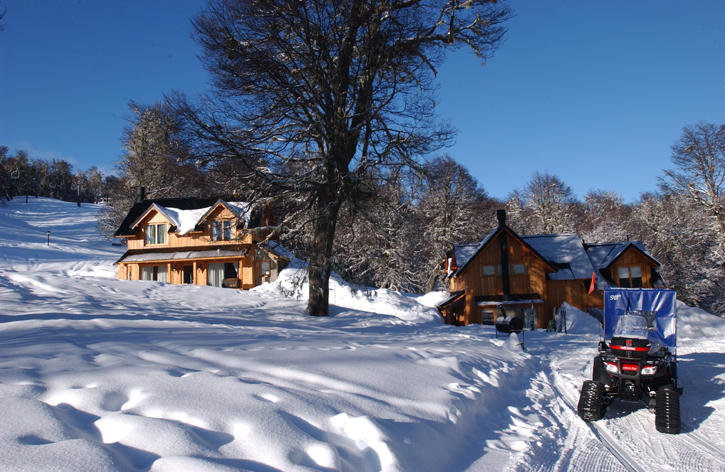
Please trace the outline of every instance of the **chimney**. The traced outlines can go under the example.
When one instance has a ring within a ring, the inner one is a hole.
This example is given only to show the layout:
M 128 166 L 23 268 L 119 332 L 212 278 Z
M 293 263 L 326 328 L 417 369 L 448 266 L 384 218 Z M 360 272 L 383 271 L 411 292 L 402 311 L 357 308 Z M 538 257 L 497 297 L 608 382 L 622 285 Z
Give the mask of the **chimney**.
M 145 199 L 145 188 L 141 186 L 139 186 L 138 188 L 137 186 L 137 191 L 136 202 L 139 203 L 143 202 Z
M 499 227 L 504 226 L 505 226 L 506 222 L 506 210 L 504 209 L 501 209 L 497 210 L 497 218 L 499 223 Z

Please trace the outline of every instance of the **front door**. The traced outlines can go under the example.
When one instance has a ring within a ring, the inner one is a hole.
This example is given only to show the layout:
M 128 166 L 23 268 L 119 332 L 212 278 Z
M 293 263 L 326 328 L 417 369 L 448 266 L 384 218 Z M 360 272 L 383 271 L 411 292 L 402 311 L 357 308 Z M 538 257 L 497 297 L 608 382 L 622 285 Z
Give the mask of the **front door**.
M 183 266 L 183 283 L 186 284 L 192 284 L 194 283 L 193 276 L 193 266 Z

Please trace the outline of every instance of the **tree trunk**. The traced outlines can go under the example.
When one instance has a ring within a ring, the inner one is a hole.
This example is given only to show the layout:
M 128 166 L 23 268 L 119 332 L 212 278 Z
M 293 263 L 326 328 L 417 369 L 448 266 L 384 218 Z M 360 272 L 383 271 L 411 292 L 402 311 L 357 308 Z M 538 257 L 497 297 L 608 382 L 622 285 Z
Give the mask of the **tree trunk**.
M 311 316 L 329 316 L 329 281 L 331 270 L 332 251 L 340 203 L 332 195 L 325 198 L 319 198 L 314 207 L 314 213 L 318 217 L 313 223 L 312 233 L 313 237 L 309 266 L 309 292 L 308 311 Z
M 436 283 L 438 279 L 438 271 L 437 271 L 432 274 L 429 277 L 426 284 L 425 293 L 429 293 L 433 291 L 435 287 Z

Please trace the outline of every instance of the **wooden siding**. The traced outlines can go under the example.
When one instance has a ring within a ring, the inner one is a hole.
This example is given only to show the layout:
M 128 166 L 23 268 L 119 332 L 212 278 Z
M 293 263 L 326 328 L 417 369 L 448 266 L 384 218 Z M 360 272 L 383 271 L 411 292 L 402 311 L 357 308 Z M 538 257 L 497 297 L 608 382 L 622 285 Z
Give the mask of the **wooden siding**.
M 212 246 L 216 247 L 220 246 L 244 244 L 250 244 L 261 238 L 255 238 L 252 233 L 240 230 L 234 230 L 234 234 L 232 239 L 228 241 L 212 241 L 211 226 L 207 224 L 203 232 L 190 232 L 180 236 L 176 233 L 168 233 L 166 244 L 154 245 L 146 245 L 146 226 L 150 224 L 171 224 L 164 216 L 157 211 L 153 210 L 138 224 L 139 232 L 137 238 L 128 238 L 128 250 L 135 250 L 147 248 L 172 248 L 193 247 Z M 234 215 L 221 205 L 208 220 L 209 221 L 216 219 L 233 219 Z
M 467 324 L 480 321 L 480 308 L 476 305 L 475 297 L 481 295 L 503 295 L 503 279 L 496 268 L 496 275 L 488 276 L 483 275 L 483 265 L 492 265 L 496 267 L 501 264 L 500 243 L 500 234 L 487 244 L 486 248 L 471 261 L 463 274 L 451 280 L 451 291 L 466 289 L 466 293 L 463 313 L 461 315 L 461 324 Z M 506 230 L 507 234 L 507 245 L 509 266 L 522 263 L 526 264 L 526 273 L 521 275 L 509 274 L 510 290 L 511 295 L 537 293 L 544 301 L 547 297 L 546 288 L 546 264 L 530 250 L 510 231 Z M 539 327 L 544 328 L 548 320 L 544 321 L 539 317 Z M 500 314 L 496 311 L 496 316 Z
M 140 280 L 141 267 L 167 266 L 168 283 L 173 284 L 183 284 L 183 266 L 191 266 L 194 276 L 194 285 L 207 285 L 208 279 L 208 264 L 213 263 L 231 263 L 235 265 L 237 269 L 237 276 L 240 281 L 239 287 L 243 289 L 248 289 L 255 286 L 255 277 L 253 257 L 249 256 L 241 258 L 224 258 L 201 260 L 167 261 L 156 261 L 144 263 L 119 263 L 118 272 L 119 279 L 132 280 Z
M 641 268 L 642 276 L 642 284 L 643 288 L 652 288 L 651 273 L 651 268 L 656 267 L 651 261 L 640 252 L 631 247 L 630 246 L 611 268 L 611 273 L 612 279 L 617 286 L 621 286 L 618 270 L 621 267 L 629 267 L 638 266 Z
M 510 267 L 522 263 L 526 264 L 526 275 L 510 275 L 510 294 L 538 294 L 544 303 L 535 305 L 537 313 L 537 328 L 545 328 L 553 316 L 554 310 L 565 302 L 583 311 L 589 308 L 603 308 L 603 291 L 597 290 L 589 293 L 592 278 L 569 280 L 546 280 L 547 273 L 552 270 L 547 263 L 524 245 L 510 230 L 506 227 L 507 239 L 508 259 Z M 450 292 L 465 290 L 465 295 L 461 302 L 447 307 L 446 319 L 454 324 L 463 325 L 474 323 L 481 323 L 481 308 L 476 305 L 476 296 L 503 296 L 503 279 L 496 268 L 496 275 L 483 276 L 483 266 L 492 265 L 497 268 L 501 261 L 499 235 L 489 242 L 484 250 L 471 260 L 463 273 L 450 280 Z M 611 271 L 602 270 L 603 274 L 617 285 L 621 286 L 618 274 L 619 267 L 627 267 L 640 266 L 642 273 L 642 288 L 652 288 L 651 270 L 658 266 L 634 247 L 630 247 L 611 267 Z M 486 307 L 494 310 L 494 319 L 503 314 L 498 307 Z
M 547 296 L 543 308 L 547 321 L 553 317 L 553 310 L 559 307 L 565 302 L 574 307 L 584 311 L 588 308 L 603 306 L 602 295 L 602 291 L 596 291 L 589 295 L 588 291 L 591 283 L 591 279 L 577 279 L 573 280 L 547 280 Z

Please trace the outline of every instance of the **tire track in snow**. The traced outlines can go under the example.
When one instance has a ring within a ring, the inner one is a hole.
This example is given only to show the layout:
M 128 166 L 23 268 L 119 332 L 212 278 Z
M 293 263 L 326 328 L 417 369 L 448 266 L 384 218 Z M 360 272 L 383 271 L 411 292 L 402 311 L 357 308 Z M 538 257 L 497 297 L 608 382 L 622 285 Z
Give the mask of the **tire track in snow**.
M 706 455 L 710 457 L 712 461 L 716 462 L 719 466 L 719 470 L 725 471 L 725 456 L 724 452 L 711 444 L 707 440 L 702 434 L 696 431 L 689 425 L 683 422 L 681 429 L 681 433 L 678 438 L 689 444 L 692 448 L 700 454 Z
M 637 461 L 625 451 L 603 426 L 595 423 L 585 422 L 592 432 L 601 443 L 617 460 L 624 468 L 631 472 L 646 472 L 648 469 L 639 465 Z M 559 388 L 557 382 L 552 376 L 550 365 L 546 364 L 542 366 L 542 370 L 545 374 L 553 391 L 557 394 L 578 418 L 578 413 L 576 408 L 577 400 L 572 398 L 564 389 Z
M 725 472 L 725 453 L 710 443 L 702 433 L 693 430 L 691 426 L 683 424 L 682 434 L 676 435 L 668 435 L 656 432 L 660 437 L 655 441 L 640 444 L 651 449 L 652 447 L 662 449 L 657 451 L 652 450 L 648 451 L 655 457 L 666 458 L 665 463 L 660 465 L 669 464 L 677 470 L 717 470 Z M 597 438 L 612 454 L 625 467 L 629 470 L 651 470 L 652 466 L 644 467 L 629 453 L 604 425 L 595 422 L 589 423 L 581 421 L 589 427 Z M 578 400 L 572 396 L 571 391 L 562 385 L 566 380 L 553 370 L 557 367 L 551 365 L 552 360 L 542 360 L 542 368 L 550 383 L 552 389 L 560 395 L 563 401 L 579 419 L 576 407 Z M 651 434 L 650 420 L 645 424 L 641 415 L 636 412 L 632 412 L 631 426 L 636 430 L 646 431 Z

